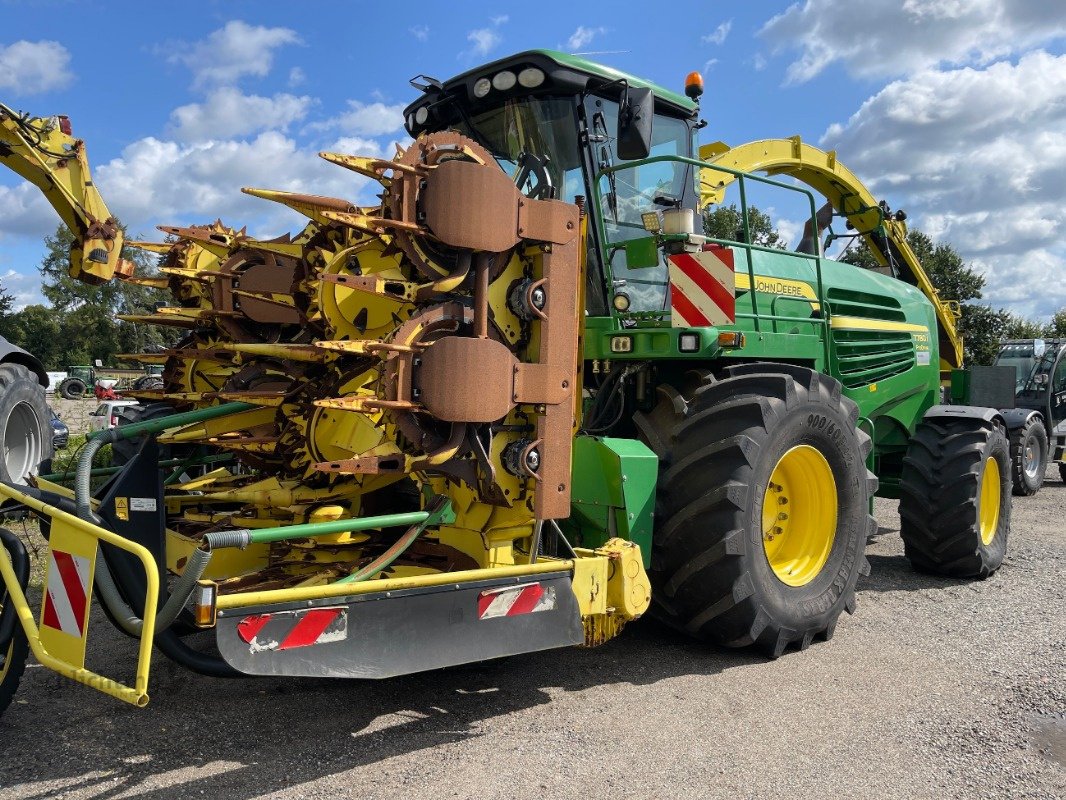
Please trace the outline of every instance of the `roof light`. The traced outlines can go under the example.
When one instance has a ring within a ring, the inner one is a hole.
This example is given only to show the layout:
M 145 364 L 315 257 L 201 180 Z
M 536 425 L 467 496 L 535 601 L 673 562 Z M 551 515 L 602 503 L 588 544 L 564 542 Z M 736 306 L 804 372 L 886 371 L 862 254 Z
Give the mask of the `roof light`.
M 415 122 L 419 125 L 425 124 L 428 119 L 428 106 L 420 106 L 415 112 Z
M 522 87 L 531 89 L 538 87 L 544 83 L 546 77 L 544 72 L 538 68 L 530 67 L 519 72 L 517 80 Z
M 514 87 L 517 79 L 513 71 L 505 70 L 496 74 L 492 79 L 492 85 L 496 90 L 505 91 Z
M 483 98 L 488 94 L 491 89 L 492 85 L 490 81 L 487 77 L 479 78 L 474 84 L 473 89 L 474 96 L 478 98 Z
M 694 101 L 698 99 L 704 92 L 704 84 L 702 76 L 697 70 L 688 74 L 685 81 L 685 94 Z

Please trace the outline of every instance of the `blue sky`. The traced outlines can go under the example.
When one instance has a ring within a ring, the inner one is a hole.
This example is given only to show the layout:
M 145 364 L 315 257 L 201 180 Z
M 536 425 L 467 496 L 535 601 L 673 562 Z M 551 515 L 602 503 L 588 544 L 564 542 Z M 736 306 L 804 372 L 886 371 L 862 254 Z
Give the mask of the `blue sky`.
M 588 57 L 679 90 L 688 71 L 701 70 L 706 78 L 702 140 L 733 143 L 795 135 L 832 150 L 895 208 L 907 208 L 913 223 L 954 245 L 988 277 L 987 301 L 1030 316 L 1047 315 L 1066 305 L 1066 36 L 1066 4 L 1039 0 L 909 0 L 861 9 L 846 0 L 750 3 L 706 2 L 670 6 L 667 14 L 654 4 L 540 2 L 506 9 L 501 4 L 185 2 L 179 4 L 0 1 L 0 102 L 38 115 L 69 114 L 76 134 L 86 140 L 97 183 L 110 206 L 137 235 L 157 239 L 156 224 L 195 224 L 216 218 L 270 237 L 302 226 L 301 220 L 278 206 L 240 194 L 241 185 L 300 190 L 366 201 L 373 190 L 360 177 L 316 159 L 319 149 L 389 155 L 403 135 L 399 110 L 417 95 L 407 81 L 418 72 L 444 78 L 515 51 L 539 47 L 593 54 Z M 0 276 L 21 304 L 38 301 L 41 239 L 59 220 L 33 187 L 6 171 L 0 174 Z M 785 212 L 777 221 L 783 233 L 794 236 L 799 224 Z

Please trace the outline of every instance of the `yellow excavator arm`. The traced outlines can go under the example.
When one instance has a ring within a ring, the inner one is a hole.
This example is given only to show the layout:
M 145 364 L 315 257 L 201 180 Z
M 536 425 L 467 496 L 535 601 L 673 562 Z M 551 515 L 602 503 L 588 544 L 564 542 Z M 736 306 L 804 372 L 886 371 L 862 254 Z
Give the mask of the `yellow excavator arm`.
M 835 152 L 827 152 L 804 143 L 798 136 L 787 139 L 760 140 L 731 148 L 720 141 L 700 147 L 700 157 L 709 164 L 700 171 L 701 206 L 721 202 L 727 188 L 736 178 L 733 174 L 714 168 L 720 166 L 745 172 L 760 172 L 772 176 L 788 175 L 825 196 L 835 213 L 845 216 L 852 228 L 864 238 L 874 255 L 883 266 L 892 266 L 900 278 L 920 289 L 934 306 L 937 318 L 942 370 L 962 367 L 963 342 L 957 328 L 959 309 L 958 302 L 942 300 L 906 239 L 907 229 L 902 217 L 890 216 L 853 172 L 837 162 Z M 823 224 L 819 213 L 819 228 Z
M 28 180 L 40 189 L 76 237 L 70 255 L 70 275 L 91 284 L 105 283 L 114 276 L 131 274 L 134 265 L 120 258 L 123 242 L 123 233 L 93 183 L 83 141 L 72 136 L 68 117 L 61 116 L 40 118 L 18 113 L 0 103 L 0 162 Z

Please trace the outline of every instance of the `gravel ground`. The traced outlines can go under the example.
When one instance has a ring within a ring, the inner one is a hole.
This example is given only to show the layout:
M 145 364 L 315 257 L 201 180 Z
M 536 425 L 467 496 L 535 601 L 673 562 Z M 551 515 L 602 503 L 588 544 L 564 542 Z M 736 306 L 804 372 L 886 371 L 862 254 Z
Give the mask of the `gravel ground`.
M 186 672 L 159 656 L 153 659 L 150 706 L 139 710 L 59 678 L 36 664 L 29 665 L 15 702 L 0 721 L 0 795 L 7 800 L 60 796 L 73 798 L 302 797 L 333 796 L 507 798 L 546 797 L 739 798 L 1049 798 L 1066 796 L 1066 533 L 1062 526 L 1066 486 L 1051 472 L 1037 497 L 1017 499 L 1006 565 L 992 579 L 973 583 L 915 575 L 903 557 L 894 502 L 876 501 L 881 532 L 869 548 L 873 574 L 861 583 L 858 613 L 842 621 L 833 640 L 773 661 L 696 644 L 646 620 L 629 627 L 620 638 L 598 649 L 557 651 L 381 682 L 255 679 L 211 680 Z M 136 649 L 96 612 L 90 631 L 90 667 L 129 680 Z

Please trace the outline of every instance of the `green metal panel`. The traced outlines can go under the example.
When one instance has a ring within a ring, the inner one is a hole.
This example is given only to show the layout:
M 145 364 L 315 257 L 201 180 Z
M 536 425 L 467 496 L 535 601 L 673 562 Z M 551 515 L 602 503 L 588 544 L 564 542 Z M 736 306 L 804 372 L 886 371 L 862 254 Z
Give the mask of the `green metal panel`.
M 574 440 L 571 504 L 572 514 L 568 527 L 581 546 L 596 548 L 615 536 L 634 542 L 640 546 L 645 568 L 650 565 L 654 505 L 658 470 L 658 457 L 646 446 L 638 440 L 581 436 Z

